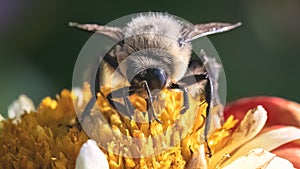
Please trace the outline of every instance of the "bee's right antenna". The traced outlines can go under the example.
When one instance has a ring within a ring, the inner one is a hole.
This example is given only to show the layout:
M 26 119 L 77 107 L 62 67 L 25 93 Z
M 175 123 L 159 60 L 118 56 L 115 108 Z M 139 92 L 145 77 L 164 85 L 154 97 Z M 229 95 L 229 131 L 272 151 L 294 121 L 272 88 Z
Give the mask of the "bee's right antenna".
M 193 30 L 191 31 L 187 34 L 187 38 L 184 40 L 187 42 L 189 42 L 202 37 L 214 34 L 225 32 L 236 28 L 242 25 L 241 21 L 235 24 L 225 23 L 215 22 L 211 22 L 213 23 L 199 24 L 194 25 Z

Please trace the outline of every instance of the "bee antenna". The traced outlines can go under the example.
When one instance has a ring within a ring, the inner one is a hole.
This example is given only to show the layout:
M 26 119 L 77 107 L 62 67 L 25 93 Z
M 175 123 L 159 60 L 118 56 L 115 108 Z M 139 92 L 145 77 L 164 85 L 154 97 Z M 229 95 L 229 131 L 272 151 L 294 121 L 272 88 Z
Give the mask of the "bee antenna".
M 82 24 L 75 22 L 70 22 L 67 24 L 71 27 L 73 27 L 90 32 L 94 32 L 105 35 L 111 38 L 116 40 L 120 40 L 124 38 L 123 37 L 122 29 L 118 27 L 113 27 L 101 25 L 95 24 Z

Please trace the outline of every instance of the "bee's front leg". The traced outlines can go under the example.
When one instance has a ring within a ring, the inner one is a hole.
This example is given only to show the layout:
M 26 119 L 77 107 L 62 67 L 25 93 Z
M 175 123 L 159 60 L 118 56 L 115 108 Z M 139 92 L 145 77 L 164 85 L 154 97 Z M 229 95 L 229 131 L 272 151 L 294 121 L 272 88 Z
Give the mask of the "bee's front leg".
M 211 150 L 208 144 L 208 134 L 210 126 L 210 111 L 212 103 L 212 95 L 213 93 L 212 82 L 207 74 L 208 73 L 203 73 L 199 74 L 195 74 L 182 78 L 179 83 L 182 83 L 188 85 L 188 84 L 191 85 L 202 82 L 204 80 L 208 81 L 204 88 L 206 102 L 207 102 L 206 112 L 206 116 L 204 132 L 204 140 L 206 143 L 208 151 L 208 156 L 211 157 L 212 155 Z M 178 88 L 180 88 L 179 85 Z
M 150 91 L 150 89 L 148 85 L 147 81 L 144 81 L 144 86 L 146 90 L 148 97 L 149 98 L 145 99 L 147 103 L 147 109 L 149 117 L 149 119 L 150 123 L 153 118 L 159 123 L 162 124 L 162 123 L 158 118 L 155 113 L 153 106 L 153 97 Z
M 129 87 L 124 87 L 111 92 L 106 97 L 112 107 L 119 112 L 122 113 L 131 119 L 135 109 L 131 103 L 128 97 L 134 93 L 130 92 Z M 113 98 L 123 98 L 124 104 L 124 105 L 120 103 L 113 100 Z

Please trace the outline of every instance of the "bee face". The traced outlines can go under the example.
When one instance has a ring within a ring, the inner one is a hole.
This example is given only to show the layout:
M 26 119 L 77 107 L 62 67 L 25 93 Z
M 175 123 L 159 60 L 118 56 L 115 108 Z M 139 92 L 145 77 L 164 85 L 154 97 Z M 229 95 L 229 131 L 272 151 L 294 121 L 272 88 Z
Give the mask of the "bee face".
M 145 84 L 146 82 L 151 93 L 154 94 L 155 90 L 157 96 L 159 90 L 161 90 L 172 83 L 173 76 L 175 71 L 174 66 L 174 60 L 173 56 L 163 49 L 159 48 L 149 48 L 147 49 L 142 49 L 134 53 L 129 56 L 125 57 L 119 65 L 120 70 L 124 76 L 130 84 L 130 88 L 136 92 L 139 95 L 147 99 L 146 87 L 145 89 Z
M 145 33 L 141 35 L 135 35 L 131 37 L 124 39 L 123 43 L 118 45 L 115 50 L 114 54 L 117 58 L 118 63 L 122 63 L 126 59 L 131 61 L 123 67 L 121 67 L 122 73 L 126 74 L 128 68 L 131 68 L 135 70 L 139 67 L 141 69 L 145 69 L 153 67 L 159 67 L 162 69 L 167 70 L 166 72 L 168 73 L 170 80 L 177 81 L 182 78 L 187 68 L 190 59 L 191 51 L 191 47 L 190 43 L 182 44 L 180 38 L 169 37 L 165 35 L 158 34 L 151 32 L 153 33 Z M 129 59 L 130 55 L 133 59 Z M 132 68 L 132 66 L 136 66 L 136 68 Z M 130 79 L 130 76 L 127 77 Z

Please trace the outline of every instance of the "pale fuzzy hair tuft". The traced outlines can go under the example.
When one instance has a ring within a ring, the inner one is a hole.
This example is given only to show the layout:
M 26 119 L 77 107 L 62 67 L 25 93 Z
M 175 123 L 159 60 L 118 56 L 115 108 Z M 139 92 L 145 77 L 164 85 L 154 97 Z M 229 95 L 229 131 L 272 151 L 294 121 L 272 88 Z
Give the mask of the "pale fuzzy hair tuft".
M 155 34 L 159 34 L 178 39 L 181 35 L 181 30 L 183 26 L 182 27 L 181 21 L 177 19 L 173 16 L 166 14 L 151 12 L 149 13 L 145 13 L 138 16 L 132 19 L 127 25 L 124 30 L 124 33 L 125 37 L 128 37 L 140 34 L 151 33 Z

